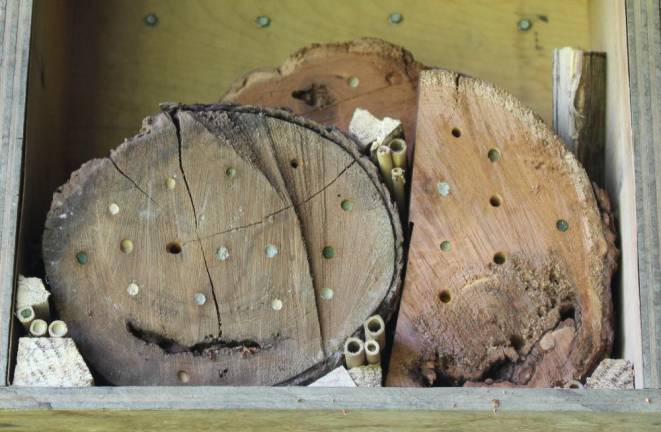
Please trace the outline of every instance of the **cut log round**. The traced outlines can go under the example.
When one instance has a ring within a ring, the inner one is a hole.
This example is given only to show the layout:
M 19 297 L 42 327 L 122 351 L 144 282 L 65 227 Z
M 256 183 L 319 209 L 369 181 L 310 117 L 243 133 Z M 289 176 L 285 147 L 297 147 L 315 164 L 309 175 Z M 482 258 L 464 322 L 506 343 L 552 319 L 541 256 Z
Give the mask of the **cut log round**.
M 339 132 L 281 111 L 222 106 L 171 106 L 164 107 L 167 112 L 145 119 L 143 132 L 123 144 L 107 158 L 88 162 L 55 194 L 44 232 L 43 253 L 55 309 L 69 325 L 70 332 L 90 366 L 108 382 L 119 385 L 232 384 L 266 385 L 310 381 L 337 365 L 342 342 L 361 327 L 362 321 L 375 312 L 390 315 L 399 283 L 402 258 L 402 233 L 394 208 L 373 164 L 357 153 L 354 143 Z
M 325 44 L 315 44 L 300 50 L 291 56 L 277 69 L 254 71 L 236 81 L 222 98 L 222 102 L 271 107 L 284 107 L 295 113 L 328 125 L 333 125 L 346 132 L 355 109 L 361 107 L 380 119 L 387 116 L 400 120 L 411 152 L 414 144 L 418 75 L 425 67 L 414 60 L 412 54 L 403 48 L 378 39 L 364 38 L 345 43 Z
M 413 169 L 410 218 L 414 225 L 409 252 L 407 274 L 397 324 L 387 386 L 421 386 L 484 380 L 507 381 L 513 385 L 562 386 L 573 379 L 583 379 L 611 348 L 613 336 L 610 284 L 614 263 L 610 231 L 601 217 L 589 178 L 562 142 L 529 110 L 512 97 L 486 83 L 443 70 L 421 72 L 417 125 L 417 144 Z

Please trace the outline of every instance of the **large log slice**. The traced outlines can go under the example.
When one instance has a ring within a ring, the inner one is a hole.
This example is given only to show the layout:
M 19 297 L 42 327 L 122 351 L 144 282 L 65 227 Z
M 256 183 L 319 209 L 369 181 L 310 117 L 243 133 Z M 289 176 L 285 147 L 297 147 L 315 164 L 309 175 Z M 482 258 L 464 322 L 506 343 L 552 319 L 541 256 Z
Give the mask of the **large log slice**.
M 492 379 L 509 385 L 560 386 L 585 377 L 611 348 L 613 338 L 610 282 L 615 260 L 612 234 L 600 213 L 590 181 L 574 157 L 542 121 L 510 95 L 482 81 L 444 70 L 422 71 L 418 101 L 417 138 L 411 193 L 410 218 L 414 224 L 404 287 L 387 383 L 394 386 L 422 386 Z
M 43 253 L 54 305 L 60 317 L 68 322 L 72 335 L 90 366 L 109 383 L 118 385 L 235 384 L 265 385 L 307 382 L 335 365 L 340 359 L 338 351 L 346 337 L 356 332 L 365 318 L 376 311 L 389 316 L 396 297 L 402 260 L 402 232 L 394 208 L 371 163 L 359 155 L 353 142 L 340 133 L 280 110 L 216 106 L 169 106 L 164 106 L 164 113 L 145 119 L 143 131 L 120 146 L 108 158 L 93 160 L 82 166 L 54 196 L 43 237 Z

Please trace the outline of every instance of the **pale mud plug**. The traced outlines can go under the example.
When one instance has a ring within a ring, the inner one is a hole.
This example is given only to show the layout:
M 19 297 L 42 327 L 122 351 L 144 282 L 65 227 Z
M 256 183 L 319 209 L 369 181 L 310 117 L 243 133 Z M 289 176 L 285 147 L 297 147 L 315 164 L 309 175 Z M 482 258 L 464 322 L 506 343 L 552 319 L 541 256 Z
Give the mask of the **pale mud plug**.
M 75 335 L 87 362 L 109 384 L 123 386 L 164 385 L 274 385 L 285 382 L 294 385 L 308 383 L 340 364 L 344 341 L 361 328 L 364 318 L 378 310 L 391 315 L 398 295 L 403 252 L 402 229 L 395 209 L 375 167 L 345 134 L 282 110 L 220 105 L 165 105 L 163 113 L 151 117 L 149 132 L 136 135 L 112 152 L 112 159 L 96 159 L 83 165 L 55 195 L 43 238 L 43 253 L 54 309 Z M 116 216 L 111 215 L 113 202 L 121 209 Z

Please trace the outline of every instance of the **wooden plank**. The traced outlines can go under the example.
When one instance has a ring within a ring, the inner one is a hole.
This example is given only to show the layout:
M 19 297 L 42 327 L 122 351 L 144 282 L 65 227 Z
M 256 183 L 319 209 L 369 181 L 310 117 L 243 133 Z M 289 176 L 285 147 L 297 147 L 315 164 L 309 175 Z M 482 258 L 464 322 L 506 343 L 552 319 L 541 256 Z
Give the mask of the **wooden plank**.
M 413 411 L 419 414 L 425 411 L 436 411 L 448 413 L 454 411 L 480 412 L 493 414 L 492 400 L 499 400 L 498 414 L 511 412 L 530 413 L 594 413 L 608 413 L 661 414 L 661 390 L 656 389 L 616 391 L 611 390 L 529 389 L 473 388 L 441 387 L 424 389 L 404 388 L 355 388 L 273 387 L 159 387 L 157 392 L 153 387 L 109 387 L 105 386 L 75 389 L 5 387 L 0 389 L 0 410 L 76 410 L 80 412 L 103 409 L 168 410 L 266 410 L 310 411 L 319 410 L 354 410 Z
M 605 52 L 607 56 L 607 94 L 606 101 L 605 186 L 616 210 L 616 220 L 619 226 L 619 233 L 621 256 L 618 284 L 614 286 L 617 326 L 614 354 L 631 361 L 634 365 L 636 386 L 642 389 L 642 348 L 640 318 L 640 294 L 638 284 L 638 263 L 636 217 L 636 199 L 630 101 L 625 0 L 601 0 L 590 2 L 591 41 L 592 49 Z
M 411 193 L 410 219 L 414 225 L 409 252 L 409 260 L 386 386 L 425 386 L 468 381 L 502 380 L 514 385 L 563 386 L 573 379 L 582 380 L 610 350 L 613 338 L 610 284 L 614 258 L 608 227 L 603 225 L 589 178 L 561 140 L 525 107 L 507 93 L 483 81 L 442 70 L 428 70 L 420 73 L 415 155 Z
M 627 15 L 632 121 L 633 130 L 637 212 L 638 246 L 638 267 L 639 271 L 643 361 L 643 387 L 661 388 L 661 119 L 661 2 L 657 0 L 638 1 L 630 0 L 627 4 Z
M 3 318 L 0 322 L 0 372 L 3 376 L 3 385 L 8 371 L 9 343 L 9 330 L 11 322 L 12 298 L 14 281 L 16 235 L 23 150 L 23 137 L 31 18 L 32 0 L 0 0 L 0 156 L 0 207 L 0 308 Z

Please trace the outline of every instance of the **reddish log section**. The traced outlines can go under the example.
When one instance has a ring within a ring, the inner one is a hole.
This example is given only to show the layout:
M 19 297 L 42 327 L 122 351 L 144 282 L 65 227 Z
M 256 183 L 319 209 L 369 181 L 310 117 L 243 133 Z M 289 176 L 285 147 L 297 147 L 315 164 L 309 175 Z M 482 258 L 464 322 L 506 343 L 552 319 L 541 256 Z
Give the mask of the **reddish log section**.
M 355 144 L 339 132 L 283 111 L 222 106 L 164 106 L 165 112 L 146 119 L 141 133 L 120 146 L 109 158 L 93 160 L 82 166 L 54 196 L 43 237 L 43 253 L 55 309 L 66 322 L 85 359 L 102 378 L 115 385 L 238 384 L 264 385 L 306 382 L 339 362 L 338 348 L 374 312 L 390 315 L 399 282 L 402 259 L 402 233 L 394 208 L 374 166 L 356 151 Z
M 414 60 L 411 53 L 402 48 L 378 39 L 366 38 L 344 43 L 330 44 L 317 44 L 304 48 L 292 55 L 277 69 L 255 71 L 236 81 L 222 98 L 223 102 L 272 107 L 285 107 L 293 112 L 324 124 L 335 126 L 346 132 L 354 111 L 359 106 L 380 118 L 387 116 L 401 120 L 411 151 L 415 135 L 415 112 L 418 77 L 424 66 Z
M 417 132 L 411 196 L 410 217 L 414 225 L 409 252 L 407 274 L 398 318 L 387 386 L 425 386 L 446 383 L 458 384 L 489 379 L 507 385 L 563 386 L 573 379 L 582 379 L 611 348 L 613 336 L 610 282 L 614 260 L 611 234 L 601 216 L 590 181 L 571 153 L 567 152 L 563 143 L 528 109 L 511 96 L 487 83 L 447 71 L 436 70 L 421 72 L 417 117 Z

